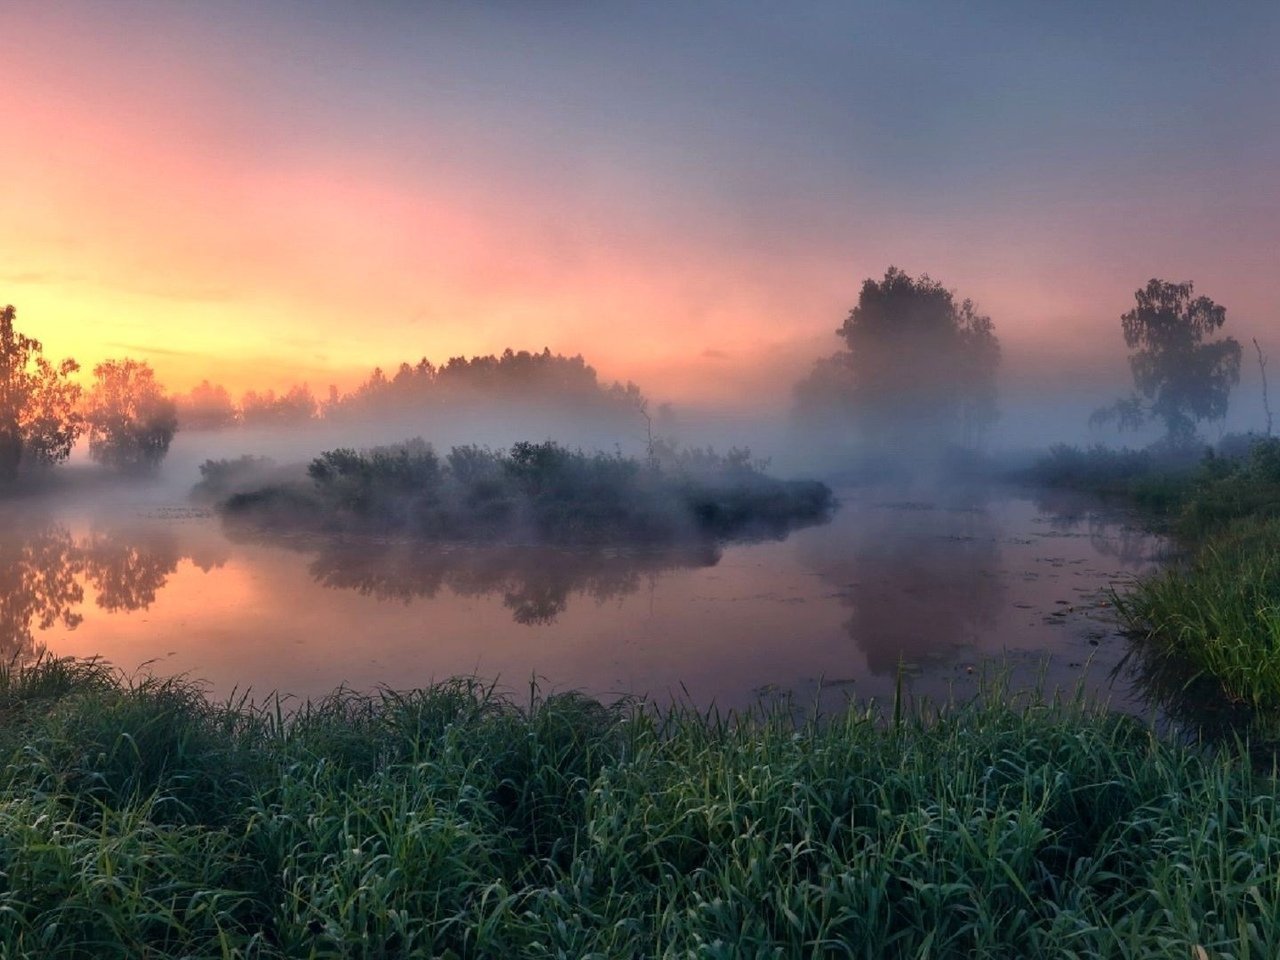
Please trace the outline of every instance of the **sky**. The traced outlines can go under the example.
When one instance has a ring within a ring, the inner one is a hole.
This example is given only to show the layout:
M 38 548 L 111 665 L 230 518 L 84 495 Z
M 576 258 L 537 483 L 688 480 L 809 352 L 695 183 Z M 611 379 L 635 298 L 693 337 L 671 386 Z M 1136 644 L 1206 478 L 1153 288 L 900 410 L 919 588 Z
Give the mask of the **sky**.
M 834 335 L 864 280 L 893 265 L 936 278 L 992 316 L 1004 348 L 1006 388 L 1036 396 L 1095 389 L 1102 400 L 1127 375 L 1118 318 L 1150 277 L 1189 281 L 1227 308 L 1227 330 L 1243 342 L 1256 335 L 1280 357 L 1280 4 L 1152 2 L 669 2 L 184 2 L 0 0 L 5 55 L 0 94 L 0 302 L 16 305 L 21 330 L 87 365 L 121 354 L 147 359 L 173 390 L 208 377 L 233 389 L 352 386 L 376 365 L 525 348 L 583 354 L 607 379 L 634 379 L 655 399 L 729 409 L 782 404 L 813 359 L 840 346 Z

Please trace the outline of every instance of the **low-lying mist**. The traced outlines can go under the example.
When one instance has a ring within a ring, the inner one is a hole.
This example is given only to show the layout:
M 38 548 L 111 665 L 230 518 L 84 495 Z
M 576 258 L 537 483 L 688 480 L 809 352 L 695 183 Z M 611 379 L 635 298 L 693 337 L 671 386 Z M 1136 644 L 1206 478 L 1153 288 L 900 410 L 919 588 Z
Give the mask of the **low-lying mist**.
M 795 526 L 825 521 L 836 505 L 830 488 L 818 481 L 776 480 L 745 450 L 684 449 L 655 442 L 645 459 L 571 449 L 556 443 L 520 441 L 504 451 L 470 444 L 453 447 L 443 456 L 420 438 L 402 443 L 363 449 L 337 448 L 312 459 L 300 477 L 295 469 L 256 456 L 204 462 L 195 495 L 215 503 L 225 519 L 274 531 L 408 536 L 431 540 L 530 541 L 544 543 L 666 543 L 684 540 L 782 536 Z

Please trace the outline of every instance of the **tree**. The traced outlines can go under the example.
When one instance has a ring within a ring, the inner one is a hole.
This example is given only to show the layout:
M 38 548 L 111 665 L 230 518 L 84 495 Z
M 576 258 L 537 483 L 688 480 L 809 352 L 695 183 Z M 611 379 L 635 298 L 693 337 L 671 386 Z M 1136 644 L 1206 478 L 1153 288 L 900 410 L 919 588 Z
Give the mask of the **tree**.
M 41 343 L 14 330 L 16 311 L 11 305 L 0 310 L 0 480 L 12 480 L 23 462 L 47 466 L 66 460 L 83 428 L 83 421 L 76 409 L 81 394 L 81 387 L 69 378 L 80 368 L 74 360 L 66 359 L 56 366 L 43 358 Z
M 1001 353 L 991 319 L 979 312 L 971 300 L 957 301 L 955 294 L 925 275 L 915 278 L 892 266 L 881 281 L 865 280 L 857 303 L 837 332 L 848 348 L 817 362 L 811 374 L 796 387 L 797 408 L 803 417 L 854 418 L 864 441 L 881 448 L 912 442 L 924 447 L 957 440 L 974 446 L 996 418 L 996 376 Z
M 319 413 L 319 406 L 307 383 L 290 388 L 288 392 L 278 396 L 270 389 L 261 394 L 251 390 L 243 396 L 241 403 L 241 419 L 246 426 L 282 426 L 299 424 L 315 419 Z
M 1192 282 L 1176 283 L 1154 279 L 1135 293 L 1136 307 L 1120 317 L 1125 343 L 1133 352 L 1128 356 L 1136 393 L 1092 415 L 1091 423 L 1118 421 L 1120 427 L 1137 426 L 1149 419 L 1164 421 L 1167 442 L 1180 446 L 1195 440 L 1197 422 L 1222 419 L 1227 413 L 1231 388 L 1239 381 L 1242 346 L 1232 337 L 1214 338 L 1214 334 L 1225 325 L 1226 309 L 1205 296 L 1195 297 Z
M 179 428 L 183 430 L 215 430 L 233 426 L 236 422 L 236 410 L 229 394 L 224 386 L 212 384 L 206 378 L 188 393 L 174 398 L 177 407 Z
M 95 382 L 88 396 L 86 417 L 89 427 L 90 455 L 100 463 L 131 471 L 144 471 L 156 468 L 166 455 L 178 425 L 176 406 L 156 382 L 152 368 L 145 362 L 126 359 L 105 361 L 94 368 Z

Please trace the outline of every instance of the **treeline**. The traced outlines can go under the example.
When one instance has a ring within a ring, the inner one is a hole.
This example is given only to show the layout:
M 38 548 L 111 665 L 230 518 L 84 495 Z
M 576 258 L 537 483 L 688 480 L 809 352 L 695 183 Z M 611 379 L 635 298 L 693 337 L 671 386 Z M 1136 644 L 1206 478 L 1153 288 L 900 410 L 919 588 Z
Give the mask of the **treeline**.
M 44 469 L 65 461 L 80 438 L 87 434 L 90 456 L 99 463 L 126 471 L 145 471 L 158 465 L 168 450 L 178 424 L 176 406 L 157 383 L 149 364 L 131 359 L 108 360 L 93 367 L 94 380 L 87 390 L 74 378 L 81 366 L 69 357 L 55 364 L 44 357 L 42 343 L 15 330 L 16 310 L 11 304 L 0 311 L 0 483 L 12 483 L 21 472 Z
M 507 349 L 499 356 L 455 357 L 438 366 L 424 357 L 415 364 L 402 363 L 390 377 L 379 366 L 353 391 L 343 394 L 332 385 L 325 400 L 318 399 L 307 384 L 296 385 L 284 393 L 248 391 L 237 404 L 225 387 L 204 381 L 188 393 L 176 396 L 179 421 L 184 429 L 220 429 L 238 426 L 295 425 L 317 420 L 340 420 L 413 412 L 441 411 L 488 402 L 517 402 L 570 411 L 632 416 L 647 404 L 636 383 L 604 383 L 581 355 L 565 356 L 545 349 L 540 353 Z
M 66 461 L 81 437 L 87 437 L 91 459 L 126 472 L 147 472 L 163 461 L 177 431 L 257 427 L 293 427 L 322 420 L 340 421 L 411 414 L 454 413 L 495 403 L 547 410 L 561 415 L 614 417 L 633 426 L 638 415 L 647 416 L 647 401 L 635 383 L 604 382 L 582 356 L 507 350 L 498 356 L 454 357 L 439 367 L 425 358 L 413 365 L 403 362 L 391 377 L 378 367 L 352 392 L 342 394 L 332 385 L 325 400 L 318 399 L 306 383 L 282 392 L 249 390 L 236 402 L 225 387 L 205 380 L 190 391 L 171 395 L 159 384 L 149 364 L 129 358 L 107 360 L 93 368 L 94 381 L 86 387 L 79 379 L 80 364 L 70 357 L 55 363 L 45 358 L 41 342 L 16 330 L 16 308 L 7 305 L 0 313 L 0 484 L 12 483 L 22 473 L 32 473 Z
M 418 423 L 499 406 L 549 413 L 558 419 L 595 417 L 632 433 L 649 402 L 633 382 L 604 382 L 582 356 L 507 350 L 500 355 L 452 358 L 440 366 L 425 358 L 387 373 L 380 367 L 348 394 L 331 385 L 322 400 L 304 383 L 283 392 L 249 390 L 236 402 L 226 388 L 206 380 L 185 394 L 167 397 L 147 365 L 133 360 L 108 361 L 95 368 L 96 383 L 86 394 L 74 378 L 80 367 L 71 358 L 55 364 L 42 358 L 40 343 L 13 330 L 14 308 L 6 307 L 0 327 L 0 479 L 13 479 L 21 465 L 48 465 L 65 460 L 82 433 L 89 433 L 91 455 L 102 462 L 124 468 L 152 468 L 163 458 L 175 431 L 299 425 L 319 421 L 389 421 L 409 414 Z M 854 306 L 836 332 L 842 348 L 819 361 L 794 388 L 794 417 L 840 457 L 871 454 L 870 460 L 933 459 L 953 451 L 978 449 L 998 417 L 997 378 L 1002 353 L 991 317 L 926 274 L 915 277 L 891 266 L 880 280 L 866 279 Z M 1240 375 L 1242 346 L 1222 332 L 1227 310 L 1206 296 L 1196 296 L 1193 285 L 1153 279 L 1135 293 L 1135 306 L 1119 317 L 1135 390 L 1094 413 L 1090 423 L 1130 429 L 1164 426 L 1155 450 L 1179 452 L 1198 446 L 1198 424 L 1223 420 Z M 1268 436 L 1272 426 L 1263 348 L 1255 341 Z

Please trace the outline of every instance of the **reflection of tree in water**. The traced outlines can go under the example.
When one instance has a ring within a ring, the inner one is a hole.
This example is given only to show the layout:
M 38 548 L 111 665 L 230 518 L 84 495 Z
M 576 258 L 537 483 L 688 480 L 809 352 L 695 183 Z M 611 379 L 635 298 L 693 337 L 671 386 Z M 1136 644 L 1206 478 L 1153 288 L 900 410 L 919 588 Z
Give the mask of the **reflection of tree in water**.
M 327 587 L 354 590 L 367 596 L 404 602 L 436 596 L 443 587 L 463 596 L 500 595 L 517 623 L 532 625 L 553 623 L 567 608 L 571 594 L 580 593 L 600 602 L 623 597 L 638 590 L 646 579 L 669 569 L 712 566 L 720 559 L 717 549 L 707 546 L 662 551 L 576 550 L 528 546 L 452 546 L 336 544 L 324 547 L 309 568 L 316 581 Z
M 156 531 L 145 539 L 130 536 L 127 530 L 94 531 L 79 547 L 86 575 L 97 591 L 97 606 L 109 611 L 145 609 L 155 601 L 156 595 L 175 571 L 182 557 L 175 538 L 170 531 Z
M 1073 532 L 1086 532 L 1093 549 L 1103 556 L 1112 557 L 1125 567 L 1137 568 L 1149 565 L 1165 548 L 1164 540 L 1137 525 L 1127 513 L 1069 491 L 1044 490 L 1037 493 L 1035 504 L 1038 510 L 1047 516 L 1056 529 Z
M 80 567 L 79 553 L 69 531 L 61 525 L 51 523 L 34 526 L 24 533 L 9 529 L 0 540 L 0 654 L 6 662 L 30 660 L 43 652 L 43 645 L 36 642 L 32 629 L 47 630 L 59 622 L 67 629 L 74 629 L 83 619 L 75 608 L 84 600 L 83 588 L 77 577 Z
M 918 665 L 948 658 L 960 646 L 975 642 L 979 633 L 993 625 L 1002 607 L 1005 587 L 999 568 L 1000 552 L 998 531 L 988 513 L 979 505 L 962 500 L 948 505 L 920 502 L 845 504 L 842 535 L 811 542 L 801 556 L 805 563 L 839 588 L 841 598 L 853 611 L 844 628 L 866 657 L 869 670 L 878 675 L 893 675 L 901 664 Z
M 73 631 L 83 620 L 78 608 L 84 603 L 84 584 L 92 584 L 97 594 L 96 605 L 110 613 L 148 608 L 184 556 L 173 530 L 151 526 L 95 529 L 88 537 L 76 538 L 66 526 L 55 522 L 7 523 L 0 539 L 0 655 L 7 661 L 27 661 L 41 654 L 44 646 L 36 641 L 35 633 L 59 625 Z M 222 560 L 212 554 L 202 557 L 201 569 L 219 565 Z

